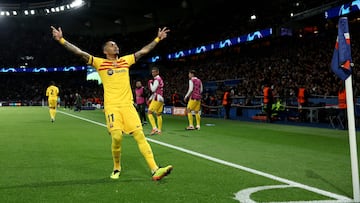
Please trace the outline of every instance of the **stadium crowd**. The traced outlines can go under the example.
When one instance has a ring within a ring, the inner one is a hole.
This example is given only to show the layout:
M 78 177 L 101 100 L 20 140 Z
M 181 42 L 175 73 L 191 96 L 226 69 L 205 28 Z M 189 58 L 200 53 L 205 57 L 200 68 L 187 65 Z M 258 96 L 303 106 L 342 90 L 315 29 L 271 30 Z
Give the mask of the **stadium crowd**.
M 190 69 L 197 70 L 198 77 L 202 79 L 205 84 L 205 92 L 220 100 L 224 87 L 223 80 L 239 80 L 238 84 L 234 86 L 233 90 L 237 96 L 244 96 L 250 99 L 262 95 L 262 89 L 265 81 L 272 83 L 274 94 L 282 98 L 296 97 L 295 93 L 298 86 L 305 86 L 310 95 L 337 96 L 338 88 L 341 81 L 335 75 L 330 68 L 337 31 L 335 27 L 328 30 L 324 29 L 317 33 L 297 33 L 292 36 L 277 36 L 206 53 L 170 61 L 165 60 L 152 64 L 145 61 L 140 61 L 135 68 L 137 74 L 133 74 L 132 83 L 135 87 L 135 80 L 143 80 L 145 85 L 150 76 L 150 68 L 155 65 L 160 67 L 160 72 L 165 82 L 165 95 L 167 104 L 171 104 L 171 94 L 176 91 L 183 96 L 187 90 L 188 79 L 187 74 Z M 102 98 L 102 87 L 95 82 L 86 80 L 86 72 L 81 71 L 77 72 L 56 73 L 0 73 L 0 101 L 22 101 L 29 104 L 36 104 L 45 98 L 44 93 L 46 86 L 50 80 L 54 80 L 60 86 L 60 98 L 68 98 L 77 92 L 82 96 L 84 102 L 90 98 Z M 7 48 L 0 50 L 0 63 L 2 67 L 17 67 L 21 66 L 34 67 L 52 67 L 84 65 L 82 61 L 64 49 L 57 48 L 58 44 L 54 42 L 48 32 L 41 32 L 30 37 L 25 33 L 20 32 L 11 44 L 4 40 L 13 36 L 12 30 L 1 34 L 0 46 Z M 101 45 L 109 39 L 119 42 L 121 53 L 125 54 L 141 48 L 141 44 L 150 39 L 147 32 L 124 36 L 117 36 L 79 35 L 71 34 L 66 37 L 79 47 L 95 55 L 102 56 Z M 154 51 L 153 55 L 173 52 L 183 48 L 190 48 L 210 41 L 200 41 L 199 37 L 194 36 L 192 40 L 188 40 L 189 36 L 181 36 L 181 32 L 174 31 L 175 35 L 171 36 Z M 357 25 L 350 26 L 352 39 L 352 55 L 355 66 L 353 70 L 353 76 L 354 96 L 360 96 L 360 71 L 355 67 L 359 57 L 358 36 L 360 32 Z M 206 85 L 210 81 L 217 81 L 217 90 L 209 89 Z M 234 37 L 239 31 L 226 32 L 226 37 Z M 225 33 L 217 35 L 219 41 L 224 38 Z M 198 43 L 193 41 L 198 38 Z M 211 40 L 209 36 L 205 40 Z M 213 35 L 212 40 L 216 41 Z

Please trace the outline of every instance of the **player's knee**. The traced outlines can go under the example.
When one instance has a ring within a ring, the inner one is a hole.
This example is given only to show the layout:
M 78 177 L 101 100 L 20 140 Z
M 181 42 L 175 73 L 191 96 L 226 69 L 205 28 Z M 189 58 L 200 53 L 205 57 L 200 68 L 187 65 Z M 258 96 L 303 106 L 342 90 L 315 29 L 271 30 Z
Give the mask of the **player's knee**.
M 134 138 L 138 144 L 139 143 L 146 141 L 144 132 L 142 131 L 144 130 L 138 129 L 136 130 L 132 133 Z
M 120 130 L 115 130 L 111 132 L 112 139 L 114 143 L 120 143 L 122 140 L 122 131 Z

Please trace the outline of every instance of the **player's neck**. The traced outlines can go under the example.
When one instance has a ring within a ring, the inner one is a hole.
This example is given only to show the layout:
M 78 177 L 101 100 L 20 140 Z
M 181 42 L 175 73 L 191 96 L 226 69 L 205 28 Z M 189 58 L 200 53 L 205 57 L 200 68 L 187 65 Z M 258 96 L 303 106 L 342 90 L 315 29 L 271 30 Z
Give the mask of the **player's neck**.
M 106 58 L 109 60 L 117 60 L 118 59 L 117 55 L 106 55 Z

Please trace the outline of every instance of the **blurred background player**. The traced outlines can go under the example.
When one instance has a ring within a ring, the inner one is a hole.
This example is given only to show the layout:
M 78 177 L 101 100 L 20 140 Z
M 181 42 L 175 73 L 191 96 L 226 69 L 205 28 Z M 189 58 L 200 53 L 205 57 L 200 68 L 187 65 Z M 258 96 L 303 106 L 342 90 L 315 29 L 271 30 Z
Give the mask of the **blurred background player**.
M 181 107 L 182 105 L 180 101 L 180 96 L 175 88 L 173 95 L 172 93 L 171 98 L 171 102 L 174 107 Z
M 224 108 L 225 112 L 224 117 L 224 119 L 230 119 L 230 113 L 232 101 L 232 98 L 230 98 L 234 95 L 231 94 L 230 87 L 226 86 L 228 87 L 225 87 L 225 89 L 222 99 L 222 104 Z
M 135 101 L 136 107 L 140 117 L 140 119 L 143 125 L 146 124 L 147 124 L 145 111 L 146 103 L 146 99 L 147 95 L 145 87 L 142 84 L 140 80 L 138 81 L 136 81 L 135 95 L 136 95 Z
M 49 112 L 51 120 L 51 122 L 53 122 L 55 121 L 57 104 L 58 100 L 59 88 L 56 86 L 54 81 L 51 81 L 49 86 L 48 86 L 46 91 L 46 95 L 48 98 L 48 102 Z
M 80 94 L 76 92 L 75 95 L 74 107 L 74 111 L 76 111 L 80 112 L 82 109 L 82 98 Z
M 270 122 L 270 124 L 273 120 L 272 119 L 272 106 L 274 102 L 274 99 L 272 89 L 269 82 L 265 82 L 263 89 L 263 107 L 266 114 L 266 122 Z
M 113 171 L 110 176 L 111 179 L 119 179 L 121 168 L 121 155 L 123 132 L 127 134 L 131 134 L 136 141 L 139 149 L 146 161 L 152 173 L 152 179 L 156 181 L 161 179 L 170 173 L 173 168 L 171 165 L 164 167 L 159 167 L 156 162 L 151 147 L 145 137 L 139 116 L 133 104 L 133 95 L 130 82 L 130 69 L 139 59 L 153 50 L 158 43 L 165 38 L 170 30 L 166 28 L 158 29 L 157 37 L 151 42 L 135 53 L 119 57 L 119 48 L 115 42 L 111 41 L 107 41 L 103 46 L 103 52 L 106 56 L 106 58 L 95 57 L 83 51 L 71 43 L 64 39 L 61 28 L 56 29 L 55 27 L 51 26 L 53 38 L 68 50 L 80 57 L 90 65 L 94 67 L 98 72 L 103 83 L 104 95 L 104 108 L 108 132 L 110 133 L 112 141 L 111 147 L 113 160 Z
M 152 128 L 150 135 L 159 134 L 161 134 L 162 126 L 163 122 L 162 118 L 162 114 L 164 103 L 164 98 L 163 93 L 164 83 L 162 79 L 159 74 L 159 68 L 155 67 L 153 67 L 151 71 L 152 77 L 153 75 L 153 80 L 149 80 L 149 88 L 151 92 L 149 108 L 148 109 L 148 118 Z M 157 117 L 156 122 L 153 113 L 155 113 Z
M 203 88 L 202 81 L 198 78 L 195 76 L 196 72 L 195 70 L 190 70 L 188 74 L 189 80 L 189 84 L 188 91 L 184 98 L 184 100 L 186 103 L 189 97 L 189 100 L 187 106 L 187 113 L 189 125 L 186 129 L 187 130 L 193 130 L 195 129 L 200 130 L 200 124 L 201 118 L 199 112 L 201 107 L 201 103 Z M 196 128 L 194 128 L 193 116 L 192 112 L 194 112 L 196 120 Z

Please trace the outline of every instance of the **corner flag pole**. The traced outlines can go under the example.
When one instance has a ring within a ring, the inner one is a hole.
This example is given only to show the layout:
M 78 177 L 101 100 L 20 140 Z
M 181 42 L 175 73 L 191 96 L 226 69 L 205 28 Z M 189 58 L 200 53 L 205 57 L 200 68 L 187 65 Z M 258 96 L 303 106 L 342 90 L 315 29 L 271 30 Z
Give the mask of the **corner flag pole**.
M 353 94 L 352 81 L 352 76 L 350 75 L 345 81 L 346 100 L 347 106 L 348 126 L 349 138 L 350 150 L 351 166 L 352 172 L 353 194 L 353 198 L 355 202 L 360 202 L 360 195 L 359 178 L 358 161 L 357 154 L 356 133 L 355 123 L 354 108 Z
M 340 17 L 338 24 L 338 34 L 334 49 L 333 56 L 331 63 L 331 68 L 336 75 L 345 82 L 346 102 L 347 106 L 348 130 L 349 136 L 350 154 L 352 174 L 353 192 L 353 198 L 355 202 L 360 202 L 360 195 L 359 178 L 358 163 L 357 152 L 356 139 L 356 135 L 354 109 L 354 105 L 352 83 L 352 75 L 351 77 L 353 63 L 352 62 L 351 51 L 350 36 L 347 17 Z

